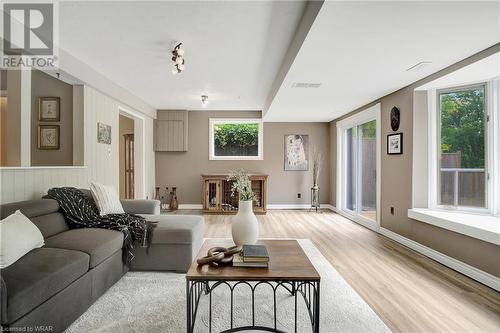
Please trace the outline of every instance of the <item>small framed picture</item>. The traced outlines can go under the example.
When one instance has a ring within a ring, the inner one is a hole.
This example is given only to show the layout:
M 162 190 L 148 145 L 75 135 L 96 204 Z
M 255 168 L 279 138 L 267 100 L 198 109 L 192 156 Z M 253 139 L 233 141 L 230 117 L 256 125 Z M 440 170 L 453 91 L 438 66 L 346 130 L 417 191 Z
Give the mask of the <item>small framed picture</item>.
M 101 123 L 98 123 L 97 135 L 97 139 L 98 143 L 109 144 L 111 144 L 111 127 L 112 126 Z
M 38 125 L 38 149 L 45 150 L 56 150 L 60 149 L 60 125 Z
M 387 135 L 387 154 L 390 155 L 398 155 L 403 154 L 403 133 L 398 133 L 394 134 L 391 134 Z
M 60 121 L 60 97 L 39 97 L 39 113 L 38 120 L 46 122 L 56 122 Z

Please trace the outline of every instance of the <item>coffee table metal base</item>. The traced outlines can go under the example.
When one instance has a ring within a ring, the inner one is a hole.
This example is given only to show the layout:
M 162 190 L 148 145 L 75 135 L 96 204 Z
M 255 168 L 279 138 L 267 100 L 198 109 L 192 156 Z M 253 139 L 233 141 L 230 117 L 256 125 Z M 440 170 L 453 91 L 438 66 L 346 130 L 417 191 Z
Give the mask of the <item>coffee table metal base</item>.
M 276 293 L 279 287 L 281 287 L 288 291 L 294 298 L 294 322 L 295 332 L 297 332 L 297 309 L 299 294 L 301 295 L 305 303 L 311 323 L 313 333 L 319 333 L 320 293 L 320 282 L 316 280 L 312 281 L 305 280 L 299 281 L 258 281 L 234 280 L 228 281 L 192 280 L 187 277 L 186 282 L 187 310 L 187 332 L 190 333 L 194 331 L 196 317 L 200 300 L 203 295 L 208 295 L 209 299 L 209 332 L 212 332 L 212 292 L 218 287 L 222 285 L 228 286 L 230 290 L 230 329 L 222 332 L 238 332 L 250 330 L 254 330 L 272 332 L 285 332 L 277 328 L 277 306 Z M 255 290 L 262 285 L 268 285 L 272 287 L 274 300 L 273 305 L 274 323 L 273 327 L 268 327 L 255 325 Z M 251 291 L 252 321 L 252 325 L 235 327 L 233 318 L 234 310 L 234 292 L 235 288 L 242 285 L 249 286 Z

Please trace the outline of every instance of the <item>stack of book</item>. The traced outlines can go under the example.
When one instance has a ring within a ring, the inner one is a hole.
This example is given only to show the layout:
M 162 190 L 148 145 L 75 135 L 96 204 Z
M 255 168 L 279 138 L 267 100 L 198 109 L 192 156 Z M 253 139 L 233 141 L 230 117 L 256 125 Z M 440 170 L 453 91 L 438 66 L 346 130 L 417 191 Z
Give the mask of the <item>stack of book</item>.
M 268 252 L 266 247 L 262 245 L 243 245 L 243 250 L 233 256 L 233 266 L 238 267 L 253 267 L 268 268 L 269 258 Z

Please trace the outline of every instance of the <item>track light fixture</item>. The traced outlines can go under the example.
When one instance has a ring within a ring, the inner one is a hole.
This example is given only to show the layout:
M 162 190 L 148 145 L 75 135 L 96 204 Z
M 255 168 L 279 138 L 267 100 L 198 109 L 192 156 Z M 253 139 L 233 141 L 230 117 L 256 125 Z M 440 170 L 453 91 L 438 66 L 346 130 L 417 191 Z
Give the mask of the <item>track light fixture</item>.
M 204 105 L 205 107 L 208 102 L 208 95 L 201 95 L 201 99 L 203 107 Z
M 176 75 L 177 74 L 182 72 L 185 68 L 185 61 L 183 57 L 184 53 L 184 49 L 181 48 L 182 44 L 183 43 L 179 43 L 173 48 L 172 53 L 172 60 L 174 63 L 174 67 L 172 70 L 172 74 Z

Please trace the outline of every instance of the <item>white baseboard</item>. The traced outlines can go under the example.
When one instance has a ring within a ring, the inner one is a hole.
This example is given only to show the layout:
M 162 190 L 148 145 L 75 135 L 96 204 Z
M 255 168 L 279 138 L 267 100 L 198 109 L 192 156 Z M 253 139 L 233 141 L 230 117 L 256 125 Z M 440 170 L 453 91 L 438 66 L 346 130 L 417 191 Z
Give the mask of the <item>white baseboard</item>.
M 274 210 L 279 210 L 298 209 L 308 209 L 310 208 L 310 204 L 268 204 L 267 207 L 267 209 Z
M 202 204 L 180 204 L 179 207 L 180 210 L 199 210 L 203 209 L 203 208 Z
M 446 255 L 400 235 L 380 226 L 379 233 L 389 238 L 434 260 L 463 274 L 500 292 L 500 279 L 488 273 Z
M 311 205 L 307 204 L 268 204 L 266 209 L 275 210 L 298 209 L 309 209 Z M 180 210 L 199 210 L 203 209 L 203 208 L 202 204 L 180 204 L 179 207 Z M 332 211 L 336 211 L 335 207 L 329 204 L 322 204 L 321 207 L 323 209 L 328 209 Z
M 310 204 L 268 204 L 266 209 L 273 210 L 284 210 L 303 209 L 310 209 Z M 321 209 L 328 209 L 334 211 L 336 211 L 334 206 L 333 206 L 329 204 L 321 204 Z

